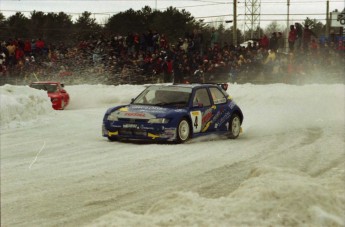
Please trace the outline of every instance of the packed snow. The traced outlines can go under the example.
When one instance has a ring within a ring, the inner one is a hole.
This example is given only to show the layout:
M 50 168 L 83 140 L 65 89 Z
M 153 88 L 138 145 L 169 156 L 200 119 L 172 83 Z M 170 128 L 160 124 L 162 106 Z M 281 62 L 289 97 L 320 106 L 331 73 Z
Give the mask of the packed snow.
M 265 85 L 243 84 L 229 84 L 229 93 L 244 112 L 243 132 L 237 140 L 213 137 L 199 137 L 181 145 L 123 142 L 110 142 L 100 134 L 103 114 L 111 106 L 127 103 L 144 89 L 145 85 L 122 85 L 118 86 L 96 85 L 81 85 L 65 86 L 71 97 L 70 105 L 64 111 L 53 111 L 47 93 L 24 86 L 5 85 L 0 87 L 1 100 L 1 226 L 173 226 L 345 226 L 345 84 L 320 84 L 298 85 L 274 84 Z

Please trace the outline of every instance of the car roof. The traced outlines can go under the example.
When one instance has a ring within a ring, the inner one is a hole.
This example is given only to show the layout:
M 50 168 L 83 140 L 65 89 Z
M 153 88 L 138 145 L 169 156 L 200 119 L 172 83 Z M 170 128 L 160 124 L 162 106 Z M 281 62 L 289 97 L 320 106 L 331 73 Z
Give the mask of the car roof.
M 60 82 L 54 81 L 37 81 L 35 82 L 30 83 L 32 84 L 60 84 Z
M 218 86 L 217 84 L 207 83 L 203 84 L 199 83 L 192 83 L 190 84 L 169 84 L 153 85 L 150 86 L 170 87 L 179 87 L 190 88 L 194 89 L 192 88 L 205 87 L 214 87 Z

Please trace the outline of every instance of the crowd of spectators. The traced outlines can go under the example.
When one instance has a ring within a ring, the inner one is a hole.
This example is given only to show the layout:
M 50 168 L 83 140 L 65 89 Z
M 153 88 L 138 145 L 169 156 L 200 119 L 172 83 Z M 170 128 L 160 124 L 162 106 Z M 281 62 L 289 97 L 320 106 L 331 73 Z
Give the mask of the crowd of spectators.
M 293 82 L 304 75 L 309 75 L 316 71 L 321 71 L 327 73 L 338 73 L 343 74 L 344 56 L 343 42 L 321 42 L 307 26 L 303 29 L 302 25 L 297 23 L 290 26 L 288 38 L 288 52 L 285 48 L 285 40 L 282 32 L 273 32 L 270 36 L 264 35 L 259 39 L 244 45 L 233 46 L 226 43 L 220 43 L 218 32 L 213 28 L 210 40 L 205 40 L 200 30 L 189 31 L 175 43 L 171 43 L 168 37 L 155 31 L 148 31 L 142 34 L 131 33 L 109 37 L 102 36 L 80 41 L 76 46 L 67 46 L 63 43 L 48 44 L 42 39 L 23 40 L 19 38 L 11 39 L 1 42 L 0 57 L 0 78 L 29 78 L 33 75 L 41 80 L 61 78 L 80 78 L 91 79 L 104 78 L 111 84 L 125 83 L 168 82 L 183 83 L 187 82 L 228 81 L 236 82 L 245 79 L 249 82 L 255 79 L 258 75 L 281 82 Z

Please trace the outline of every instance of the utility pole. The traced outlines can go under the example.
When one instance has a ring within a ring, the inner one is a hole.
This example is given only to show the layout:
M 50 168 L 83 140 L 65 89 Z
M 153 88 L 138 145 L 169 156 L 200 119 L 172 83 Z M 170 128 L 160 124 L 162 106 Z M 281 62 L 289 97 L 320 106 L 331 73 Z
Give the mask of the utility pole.
M 326 7 L 326 33 L 325 35 L 328 41 L 329 33 L 329 28 L 330 24 L 329 17 L 329 0 L 327 0 Z
M 286 53 L 289 53 L 289 45 L 288 40 L 290 27 L 289 24 L 289 14 L 290 0 L 287 0 L 287 21 L 286 36 L 286 40 L 285 45 L 286 49 Z
M 236 46 L 237 46 L 237 0 L 234 0 L 233 5 L 233 45 Z

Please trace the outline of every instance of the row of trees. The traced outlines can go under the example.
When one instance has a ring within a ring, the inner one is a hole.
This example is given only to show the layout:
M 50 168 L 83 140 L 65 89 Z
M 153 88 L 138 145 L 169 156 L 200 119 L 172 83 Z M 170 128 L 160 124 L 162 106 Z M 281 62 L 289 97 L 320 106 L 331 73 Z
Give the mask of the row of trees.
M 151 30 L 155 30 L 166 35 L 171 42 L 175 42 L 187 32 L 192 32 L 195 28 L 203 32 L 204 40 L 209 40 L 211 35 L 211 28 L 214 27 L 218 30 L 219 36 L 219 41 L 222 43 L 226 42 L 232 44 L 233 27 L 225 29 L 225 23 L 205 23 L 193 17 L 189 12 L 170 7 L 163 11 L 152 10 L 148 5 L 140 10 L 136 11 L 132 9 L 113 15 L 102 25 L 98 24 L 90 12 L 85 12 L 74 21 L 71 16 L 63 12 L 57 13 L 46 13 L 39 11 L 33 11 L 28 19 L 23 13 L 19 12 L 7 18 L 0 12 L 0 40 L 7 40 L 10 38 L 19 38 L 24 39 L 41 38 L 48 42 L 56 43 L 61 41 L 67 44 L 73 44 L 78 41 L 87 39 L 98 35 L 111 36 L 116 34 L 125 35 L 129 32 L 135 32 L 142 33 Z M 284 32 L 286 28 L 274 21 L 266 27 L 264 32 L 259 26 L 254 33 L 262 36 L 264 33 L 269 35 L 273 32 L 282 31 Z M 322 23 L 312 19 L 306 18 L 304 24 L 308 24 L 317 35 L 323 35 L 325 32 L 325 27 Z M 246 31 L 245 35 L 239 30 L 237 30 L 237 39 L 239 43 L 243 42 L 245 37 L 250 37 L 251 31 Z

